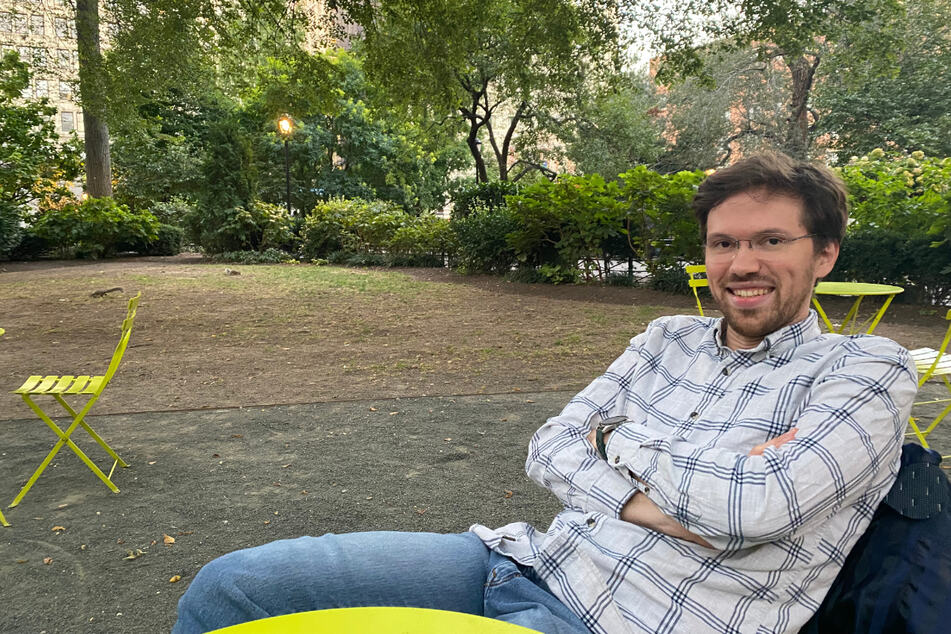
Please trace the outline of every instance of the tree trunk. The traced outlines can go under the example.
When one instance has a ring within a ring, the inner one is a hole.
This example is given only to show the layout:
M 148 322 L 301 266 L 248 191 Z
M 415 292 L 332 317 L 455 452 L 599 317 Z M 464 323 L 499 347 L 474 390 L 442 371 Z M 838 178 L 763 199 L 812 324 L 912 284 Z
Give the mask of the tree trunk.
M 820 60 L 818 54 L 812 62 L 803 55 L 786 62 L 792 77 L 792 93 L 790 103 L 790 111 L 784 148 L 787 153 L 794 158 L 802 160 L 807 159 L 810 142 L 809 136 L 808 103 L 815 73 Z
M 105 103 L 101 79 L 102 61 L 99 30 L 99 9 L 98 0 L 76 0 L 76 11 L 75 15 L 78 53 L 80 98 L 83 110 L 85 153 L 86 191 L 93 198 L 112 196 L 111 165 L 109 134 L 105 119 Z

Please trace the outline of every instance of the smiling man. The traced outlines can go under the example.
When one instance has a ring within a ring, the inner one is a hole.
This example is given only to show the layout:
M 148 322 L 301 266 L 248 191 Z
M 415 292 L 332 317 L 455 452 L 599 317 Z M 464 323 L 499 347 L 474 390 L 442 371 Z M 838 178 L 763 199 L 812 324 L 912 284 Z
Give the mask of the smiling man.
M 527 475 L 558 497 L 565 506 L 544 533 L 523 522 L 494 529 L 475 524 L 464 534 L 361 533 L 286 540 L 226 555 L 204 567 L 181 600 L 175 633 L 191 633 L 288 612 L 355 606 L 413 606 L 474 613 L 552 633 L 795 633 L 813 614 L 896 476 L 904 429 L 917 387 L 914 367 L 906 351 L 888 338 L 823 334 L 809 305 L 814 283 L 833 268 L 848 219 L 844 184 L 829 169 L 764 153 L 712 174 L 699 188 L 693 204 L 701 228 L 710 288 L 724 315 L 722 319 L 682 316 L 655 319 L 608 369 L 535 433 L 528 450 Z

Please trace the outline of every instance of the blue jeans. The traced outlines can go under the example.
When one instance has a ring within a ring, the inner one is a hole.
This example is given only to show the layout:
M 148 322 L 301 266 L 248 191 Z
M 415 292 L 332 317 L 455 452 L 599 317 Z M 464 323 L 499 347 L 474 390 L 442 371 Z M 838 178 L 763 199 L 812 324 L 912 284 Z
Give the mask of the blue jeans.
M 370 606 L 420 607 L 469 613 L 510 622 L 550 634 L 586 634 L 590 632 L 575 614 L 554 596 L 532 570 L 488 549 L 473 533 L 449 534 L 372 532 L 284 540 L 225 555 L 203 566 L 179 602 L 179 615 L 172 634 L 192 634 L 277 615 L 321 609 Z

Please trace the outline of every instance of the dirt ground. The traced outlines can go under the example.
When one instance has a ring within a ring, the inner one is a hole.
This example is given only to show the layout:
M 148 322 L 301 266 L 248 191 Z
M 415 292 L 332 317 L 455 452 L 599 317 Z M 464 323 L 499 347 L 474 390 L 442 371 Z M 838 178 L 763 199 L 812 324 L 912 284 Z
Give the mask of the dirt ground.
M 160 411 L 400 397 L 580 389 L 605 368 L 650 319 L 660 315 L 695 311 L 691 297 L 624 287 L 527 285 L 485 276 L 462 276 L 446 270 L 420 269 L 385 271 L 307 266 L 240 266 L 204 263 L 199 255 L 184 255 L 168 258 L 0 263 L 0 326 L 7 331 L 0 343 L 0 420 L 31 415 L 13 391 L 30 374 L 103 374 L 116 342 L 127 299 L 140 290 L 142 295 L 132 341 L 118 374 L 94 410 L 97 414 Z M 936 308 L 893 304 L 877 331 L 911 348 L 939 343 L 946 324 Z M 828 312 L 844 316 L 848 305 L 826 299 Z M 123 288 L 98 299 L 89 295 L 115 286 Z M 227 276 L 226 267 L 241 273 Z
M 360 530 L 463 531 L 475 522 L 494 527 L 525 519 L 543 530 L 560 507 L 555 498 L 524 476 L 524 460 L 530 435 L 608 364 L 653 316 L 694 310 L 692 298 L 627 288 L 526 285 L 435 270 L 378 271 L 305 266 L 235 267 L 241 275 L 225 275 L 226 265 L 208 264 L 193 256 L 88 262 L 0 263 L 0 270 L 0 416 L 0 501 L 8 503 L 55 439 L 12 391 L 31 373 L 102 373 L 111 355 L 128 297 L 143 292 L 130 349 L 89 421 L 131 466 L 113 475 L 122 492 L 113 495 L 70 451 L 62 450 L 19 506 L 2 510 L 13 526 L 0 529 L 0 633 L 151 633 L 169 631 L 176 618 L 176 602 L 202 565 L 221 554 L 278 539 Z M 940 310 L 895 304 L 877 331 L 910 347 L 937 344 L 946 326 Z M 102 467 L 105 456 L 84 433 L 73 438 Z M 933 433 L 934 447 L 951 452 L 951 426 Z M 844 316 L 848 305 L 830 301 L 828 312 Z M 98 299 L 89 294 L 116 286 L 124 289 Z

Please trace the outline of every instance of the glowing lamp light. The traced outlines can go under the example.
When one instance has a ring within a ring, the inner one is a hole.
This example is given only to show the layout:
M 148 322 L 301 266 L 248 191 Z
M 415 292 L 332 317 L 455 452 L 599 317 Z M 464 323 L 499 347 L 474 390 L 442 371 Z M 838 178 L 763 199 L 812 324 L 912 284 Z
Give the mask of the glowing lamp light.
M 292 126 L 292 120 L 286 116 L 281 118 L 278 122 L 278 126 L 280 131 L 282 135 L 287 135 L 291 132 Z

